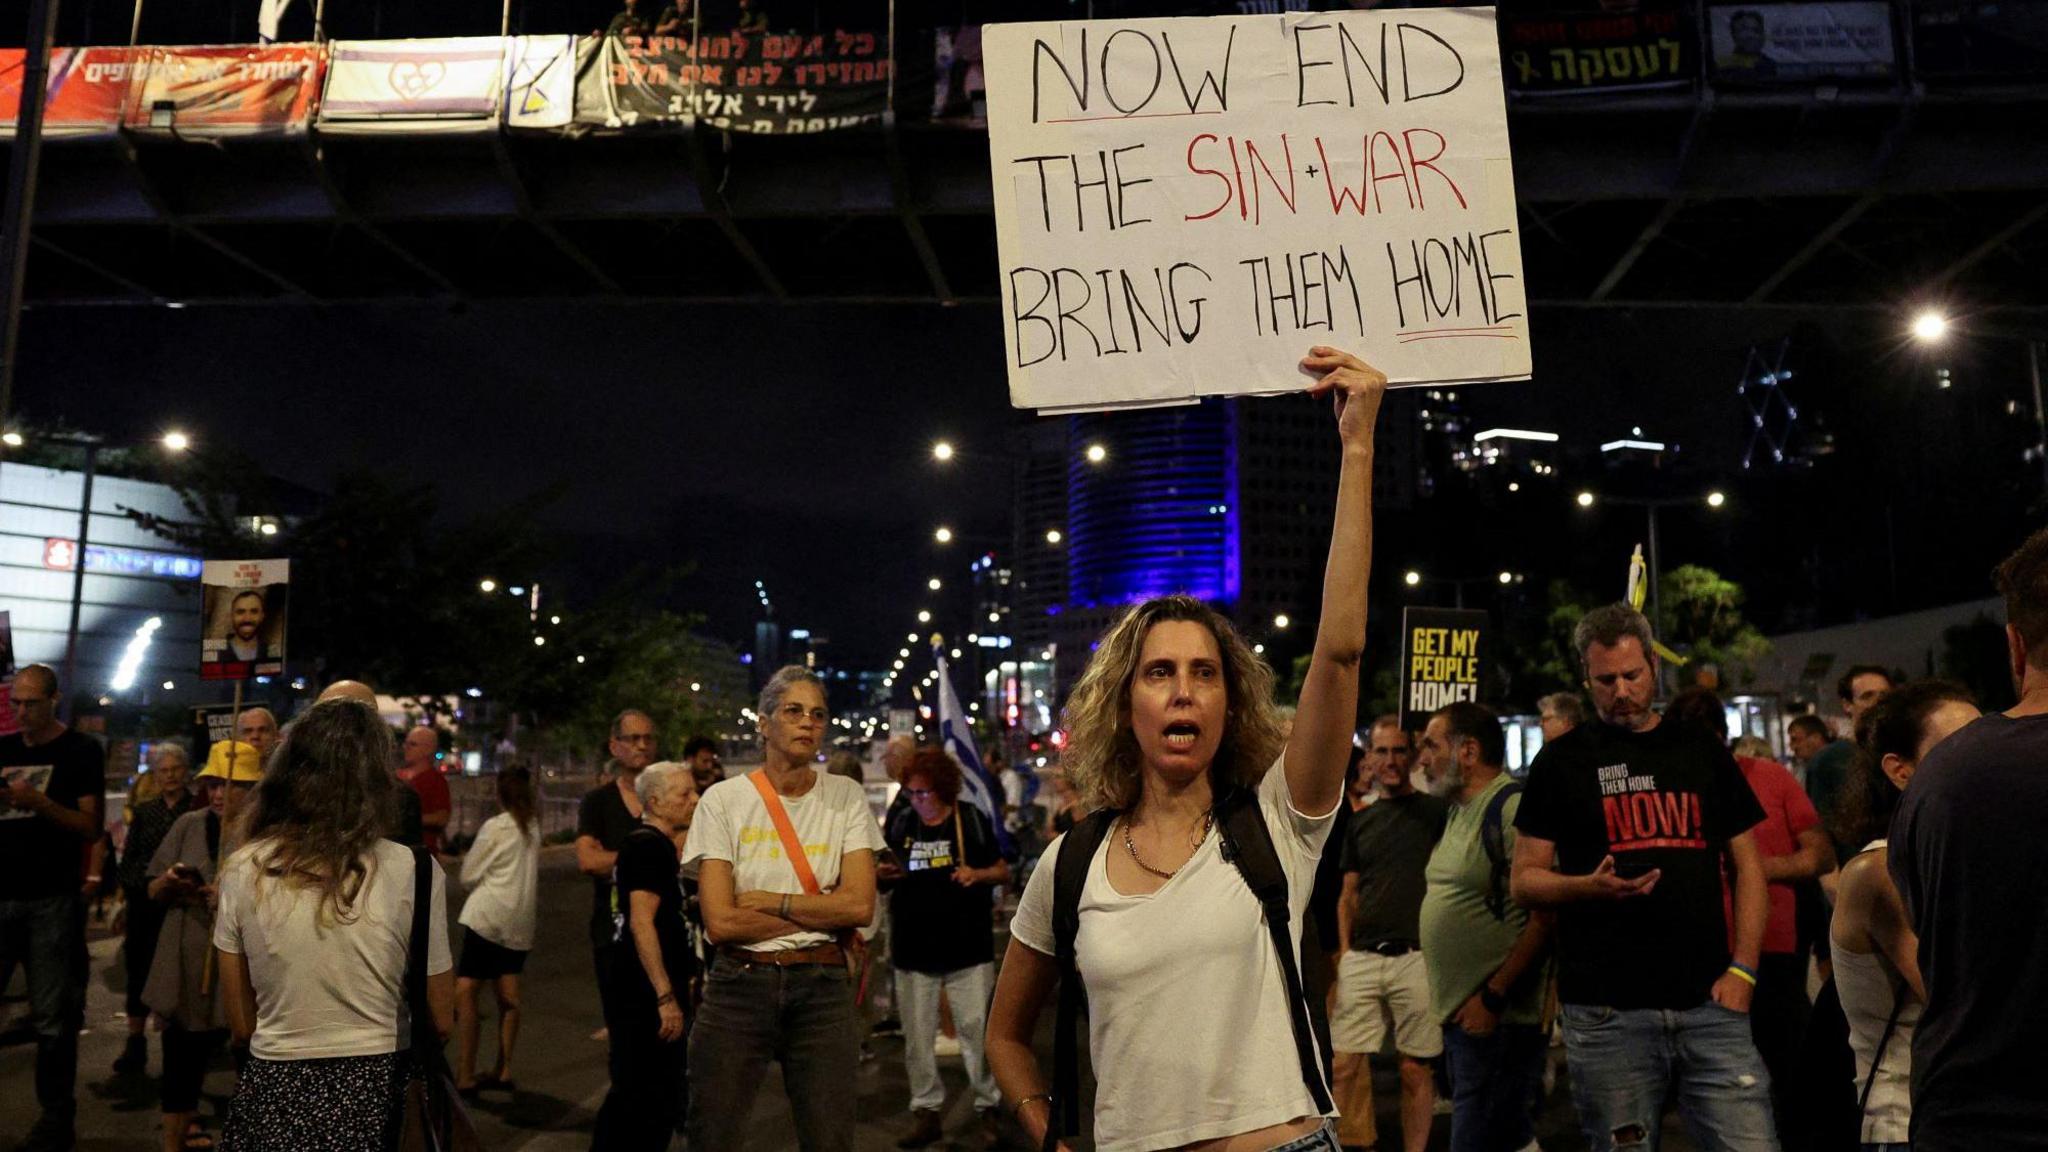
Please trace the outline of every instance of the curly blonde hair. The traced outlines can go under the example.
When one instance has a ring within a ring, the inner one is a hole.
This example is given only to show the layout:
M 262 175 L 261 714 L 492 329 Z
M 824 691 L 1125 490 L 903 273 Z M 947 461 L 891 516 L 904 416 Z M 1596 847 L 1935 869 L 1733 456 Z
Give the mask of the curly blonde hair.
M 1219 796 L 1233 786 L 1255 787 L 1285 744 L 1285 725 L 1273 700 L 1274 674 L 1225 617 L 1195 597 L 1179 594 L 1150 599 L 1131 608 L 1107 631 L 1067 702 L 1063 717 L 1068 739 L 1060 761 L 1086 807 L 1128 809 L 1138 801 L 1142 784 L 1139 747 L 1129 722 L 1129 696 L 1146 636 L 1156 624 L 1172 621 L 1194 622 L 1207 628 L 1215 638 L 1222 656 L 1227 708 L 1223 737 L 1210 769 L 1211 783 Z

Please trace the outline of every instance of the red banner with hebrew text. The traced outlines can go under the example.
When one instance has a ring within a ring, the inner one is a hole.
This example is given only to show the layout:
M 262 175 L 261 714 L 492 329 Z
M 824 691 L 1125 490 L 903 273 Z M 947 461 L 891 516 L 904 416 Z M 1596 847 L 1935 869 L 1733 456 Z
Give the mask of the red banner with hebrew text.
M 290 134 L 307 130 L 325 69 L 325 50 L 319 45 L 297 45 L 180 47 L 145 49 L 140 79 L 133 87 L 124 124 L 132 131 L 178 136 L 240 136 Z

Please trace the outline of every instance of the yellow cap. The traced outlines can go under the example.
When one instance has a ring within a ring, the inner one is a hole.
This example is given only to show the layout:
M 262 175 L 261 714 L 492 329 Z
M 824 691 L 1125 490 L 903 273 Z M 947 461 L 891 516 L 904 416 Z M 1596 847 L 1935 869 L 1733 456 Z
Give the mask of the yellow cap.
M 258 783 L 262 777 L 262 768 L 259 755 L 254 747 L 244 742 L 228 740 L 215 742 L 210 748 L 205 768 L 198 774 L 201 779 L 209 778 L 227 780 L 233 783 Z M 230 754 L 233 758 L 232 773 L 230 777 Z

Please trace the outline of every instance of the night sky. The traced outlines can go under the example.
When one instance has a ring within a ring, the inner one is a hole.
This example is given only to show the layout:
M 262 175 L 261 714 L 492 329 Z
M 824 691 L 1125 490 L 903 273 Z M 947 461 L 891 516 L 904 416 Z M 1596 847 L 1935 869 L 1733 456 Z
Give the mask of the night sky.
M 571 568 L 583 582 L 635 561 L 696 563 L 678 606 L 704 613 L 715 636 L 742 642 L 753 615 L 752 580 L 765 579 L 783 622 L 832 637 L 827 659 L 859 668 L 894 648 L 930 574 L 964 577 L 965 549 L 938 556 L 929 532 L 942 521 L 964 531 L 1007 532 L 1007 474 L 999 467 L 934 469 L 927 449 L 941 435 L 963 448 L 999 443 L 1031 417 L 1008 408 L 998 313 L 991 307 L 828 305 L 705 306 L 526 302 L 453 309 L 430 305 L 330 308 L 42 308 L 26 314 L 17 412 L 115 435 L 143 435 L 175 423 L 206 444 L 231 438 L 279 476 L 319 489 L 343 468 L 361 466 L 439 486 L 445 516 L 464 517 L 560 481 L 568 489 L 546 526 L 566 534 Z M 1536 382 L 1466 389 L 1474 430 L 1499 423 L 1561 431 L 1567 450 L 1586 451 L 1639 425 L 1647 437 L 1683 442 L 1689 469 L 1702 476 L 1733 473 L 1747 439 L 1735 389 L 1749 342 L 1801 329 L 1806 350 L 1827 346 L 1837 411 L 1865 388 L 1914 389 L 1925 374 L 1882 316 L 1838 317 L 1821 327 L 1788 313 L 1550 310 L 1535 314 Z M 1942 483 L 1943 457 L 1970 437 L 1968 421 L 1954 429 L 1916 428 L 1897 468 Z M 2009 391 L 2011 366 L 1994 360 L 1953 401 L 1986 408 Z M 1684 539 L 1667 540 L 1667 565 L 1692 559 L 1740 569 L 1739 557 L 1702 555 Z

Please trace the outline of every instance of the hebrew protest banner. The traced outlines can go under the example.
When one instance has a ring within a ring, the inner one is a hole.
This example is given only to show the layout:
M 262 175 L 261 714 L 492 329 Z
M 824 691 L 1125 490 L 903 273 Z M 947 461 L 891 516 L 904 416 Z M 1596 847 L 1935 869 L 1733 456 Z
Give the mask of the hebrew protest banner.
M 319 122 L 322 132 L 345 133 L 495 131 L 504 81 L 505 40 L 494 36 L 392 41 L 338 41 L 331 48 Z
M 288 559 L 238 561 L 205 561 L 202 579 L 204 598 L 200 675 L 205 679 L 240 679 L 282 673 L 285 662 L 289 581 Z
M 1307 384 L 1296 363 L 1312 344 L 1336 345 L 1361 355 L 1401 385 L 1527 378 L 1530 352 L 1499 50 L 1490 7 L 987 25 L 983 39 L 1005 342 L 1012 404 L 1047 411 L 1186 403 L 1202 396 L 1294 392 Z
M 1509 89 L 1523 95 L 1619 91 L 1687 86 L 1699 75 L 1699 51 L 1696 24 L 1691 14 L 1675 6 L 1648 6 L 1632 12 L 1523 13 L 1503 15 L 1501 33 L 1506 47 Z
M 1891 6 L 1883 0 L 1853 0 L 1839 3 L 1765 3 L 1711 6 L 1707 16 L 1715 81 L 1746 82 L 1804 81 L 1816 79 L 1881 79 L 1894 75 L 1897 65 L 1891 21 Z
M 504 117 L 507 128 L 526 130 L 556 130 L 568 127 L 573 122 L 576 60 L 575 37 L 571 35 L 535 35 L 513 37 L 505 58 L 505 94 Z
M 723 34 L 583 37 L 577 43 L 576 122 L 612 129 L 700 122 L 728 131 L 757 134 L 808 134 L 879 123 L 889 104 L 891 65 L 885 31 L 835 29 L 828 32 L 786 35 L 763 31 L 734 30 Z
M 257 136 L 305 132 L 320 88 L 326 50 L 317 44 L 146 48 L 137 63 L 144 71 L 132 88 L 124 125 L 131 132 L 191 137 Z
M 1418 729 L 1430 714 L 1456 701 L 1480 701 L 1485 672 L 1488 613 L 1475 610 L 1408 608 L 1403 611 L 1400 704 L 1401 727 L 1411 731 Z
M 109 134 L 118 131 L 136 60 L 143 50 L 125 47 L 56 48 L 50 62 L 50 82 L 44 110 L 43 133 L 48 139 Z M 25 67 L 25 50 L 21 48 L 0 48 L 0 138 L 11 138 L 17 127 L 22 80 Z

